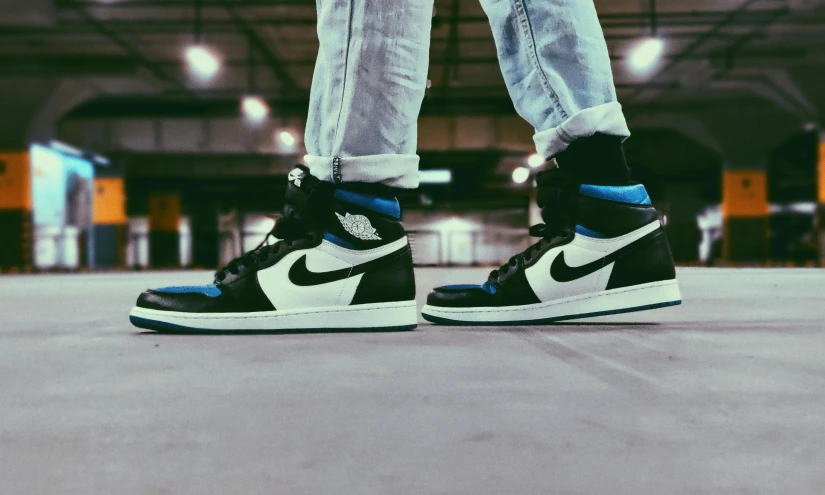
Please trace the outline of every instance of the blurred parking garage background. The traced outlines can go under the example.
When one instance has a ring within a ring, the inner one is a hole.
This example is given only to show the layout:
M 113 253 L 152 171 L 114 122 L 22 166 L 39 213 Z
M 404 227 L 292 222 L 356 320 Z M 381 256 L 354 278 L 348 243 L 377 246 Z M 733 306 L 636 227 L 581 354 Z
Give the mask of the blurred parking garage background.
M 317 44 L 315 0 L 0 0 L 0 272 L 134 268 L 217 267 L 256 245 L 273 225 L 270 216 L 281 208 L 287 173 L 304 158 L 303 131 Z M 595 0 L 611 53 L 618 92 L 634 134 L 625 147 L 635 178 L 645 184 L 663 216 L 676 259 L 682 264 L 815 266 L 825 263 L 825 9 L 820 0 Z M 401 197 L 406 227 L 414 232 L 416 261 L 422 265 L 482 265 L 499 263 L 531 243 L 525 228 L 538 220 L 530 201 L 532 179 L 544 162 L 535 153 L 531 128 L 516 115 L 500 75 L 489 25 L 477 0 L 435 0 L 429 83 L 418 125 L 423 185 Z

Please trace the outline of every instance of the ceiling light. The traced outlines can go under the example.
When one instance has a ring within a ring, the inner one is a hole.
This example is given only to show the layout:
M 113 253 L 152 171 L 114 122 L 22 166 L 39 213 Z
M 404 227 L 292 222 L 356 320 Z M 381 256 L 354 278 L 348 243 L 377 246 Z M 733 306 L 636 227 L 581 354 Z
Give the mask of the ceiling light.
M 530 175 L 529 169 L 524 167 L 519 167 L 512 171 L 512 178 L 513 182 L 517 184 L 521 184 L 527 181 Z
M 107 166 L 111 165 L 111 163 L 109 159 L 99 154 L 92 154 L 91 157 L 92 161 L 98 165 Z
M 655 66 L 661 57 L 664 50 L 664 42 L 660 38 L 650 37 L 642 40 L 634 46 L 628 58 L 628 63 L 631 69 L 635 72 L 641 74 L 648 72 Z
M 292 133 L 288 131 L 281 131 L 279 134 L 279 139 L 281 143 L 285 146 L 290 147 L 295 144 L 296 140 Z
M 75 147 L 59 141 L 55 140 L 50 140 L 49 146 L 54 150 L 66 154 L 81 156 L 83 155 L 83 152 L 79 149 Z
M 193 76 L 203 81 L 209 80 L 216 75 L 220 67 L 220 63 L 216 56 L 211 51 L 204 47 L 199 45 L 195 45 L 186 50 L 185 56 L 189 69 Z
M 532 168 L 536 168 L 540 166 L 545 163 L 545 158 L 538 154 L 531 154 L 527 160 L 527 164 Z
M 264 121 L 269 114 L 270 109 L 267 103 L 263 98 L 256 96 L 245 96 L 242 101 L 242 110 L 245 117 L 250 121 L 256 123 Z
M 452 182 L 452 171 L 449 169 L 434 169 L 432 170 L 421 170 L 419 173 L 419 182 L 422 184 L 448 184 Z

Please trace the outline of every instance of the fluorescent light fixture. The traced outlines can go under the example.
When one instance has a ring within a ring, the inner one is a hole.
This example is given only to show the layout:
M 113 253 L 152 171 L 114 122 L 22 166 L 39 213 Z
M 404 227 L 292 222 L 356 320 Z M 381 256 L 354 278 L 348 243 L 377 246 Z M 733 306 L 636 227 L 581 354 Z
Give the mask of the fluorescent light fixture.
M 664 49 L 664 43 L 662 39 L 652 37 L 643 39 L 634 46 L 628 58 L 628 63 L 631 69 L 635 72 L 641 74 L 648 72 L 655 66 L 662 56 Z
M 483 226 L 474 221 L 458 217 L 451 217 L 436 221 L 426 226 L 427 229 L 437 230 L 445 234 L 452 232 L 468 232 L 482 229 Z
M 97 164 L 105 166 L 109 166 L 111 163 L 109 159 L 99 154 L 93 154 L 91 157 L 93 161 Z
M 536 168 L 541 166 L 545 162 L 545 158 L 538 154 L 531 154 L 527 160 L 527 164 L 532 168 Z
M 449 169 L 434 169 L 432 170 L 421 170 L 419 173 L 419 182 L 422 184 L 448 184 L 452 182 L 452 171 Z
M 295 145 L 296 139 L 292 133 L 288 131 L 281 131 L 278 135 L 281 144 L 287 147 L 291 147 Z
M 794 202 L 796 203 L 780 204 L 773 204 L 769 205 L 770 214 L 788 213 L 790 212 L 800 214 L 815 215 L 817 208 L 817 202 Z
M 254 123 L 259 123 L 264 121 L 268 117 L 270 110 L 268 104 L 263 98 L 256 96 L 247 96 L 242 99 L 241 105 L 244 116 L 250 121 Z
M 530 175 L 529 169 L 524 167 L 519 167 L 514 169 L 512 173 L 512 178 L 513 182 L 517 184 L 521 184 L 527 181 Z
M 213 78 L 217 73 L 220 67 L 220 63 L 216 56 L 208 49 L 202 46 L 197 45 L 189 47 L 186 51 L 185 56 L 189 69 L 193 76 L 202 81 L 207 81 Z
M 49 143 L 49 147 L 56 151 L 71 155 L 82 156 L 83 152 L 79 149 L 65 143 L 55 140 L 51 140 Z

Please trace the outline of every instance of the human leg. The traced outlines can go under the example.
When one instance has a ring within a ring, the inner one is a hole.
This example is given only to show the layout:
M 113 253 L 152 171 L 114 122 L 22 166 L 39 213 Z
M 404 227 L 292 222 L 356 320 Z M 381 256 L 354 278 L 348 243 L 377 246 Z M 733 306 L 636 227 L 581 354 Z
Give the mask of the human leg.
M 555 157 L 562 167 L 567 163 L 582 174 L 603 175 L 621 180 L 627 174 L 620 143 L 630 135 L 615 89 L 607 47 L 592 0 L 482 0 L 482 5 L 488 15 L 496 43 L 502 73 L 517 112 L 535 128 L 534 139 L 538 153 L 546 158 Z
M 418 186 L 417 121 L 426 86 L 433 0 L 321 0 L 318 10 L 318 33 L 320 47 L 313 78 L 305 140 L 308 153 L 307 160 L 311 173 L 323 180 L 338 183 L 380 183 L 397 188 L 414 188 Z

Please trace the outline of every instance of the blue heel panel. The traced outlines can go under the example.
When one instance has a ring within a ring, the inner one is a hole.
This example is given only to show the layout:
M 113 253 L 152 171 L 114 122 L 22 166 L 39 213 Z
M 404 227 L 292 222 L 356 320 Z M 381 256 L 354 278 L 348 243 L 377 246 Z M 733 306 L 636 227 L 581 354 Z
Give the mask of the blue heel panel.
M 582 184 L 579 191 L 582 195 L 599 199 L 633 204 L 646 205 L 651 205 L 651 200 L 644 186 L 640 184 L 625 186 L 611 186 Z
M 337 189 L 333 195 L 336 199 L 382 214 L 396 218 L 400 218 L 401 212 L 399 203 L 396 198 L 385 198 L 347 191 L 342 189 Z
M 348 249 L 356 249 L 355 245 L 328 232 L 323 235 L 324 240 L 326 240 L 341 247 Z

